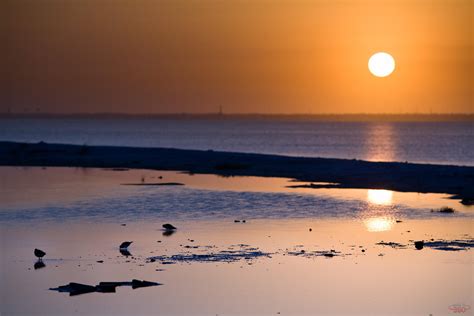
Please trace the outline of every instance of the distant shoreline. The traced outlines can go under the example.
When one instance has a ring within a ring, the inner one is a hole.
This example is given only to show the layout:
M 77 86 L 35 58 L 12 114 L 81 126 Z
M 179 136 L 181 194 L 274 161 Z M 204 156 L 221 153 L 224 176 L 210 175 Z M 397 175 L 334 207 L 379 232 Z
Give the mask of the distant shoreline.
M 225 152 L 163 148 L 150 148 L 49 144 L 43 142 L 37 143 L 0 142 L 0 166 L 33 166 L 66 167 L 117 168 L 169 170 L 200 174 L 215 174 L 225 176 L 250 176 L 290 178 L 305 182 L 320 182 L 331 183 L 331 188 L 383 189 L 406 192 L 435 193 L 446 193 L 460 199 L 474 199 L 474 167 L 462 166 L 405 163 L 397 162 L 375 162 L 341 159 L 294 157 L 275 155 Z
M 249 119 L 272 120 L 297 120 L 320 121 L 346 121 L 350 122 L 381 121 L 406 122 L 448 122 L 452 121 L 469 122 L 474 122 L 474 114 L 464 113 L 443 114 L 439 113 L 427 114 L 412 113 L 398 114 L 367 114 L 363 113 L 357 114 L 272 114 L 250 113 L 245 114 L 235 113 L 171 113 L 167 114 L 163 113 L 137 114 L 113 113 L 73 113 L 69 114 L 65 113 L 0 113 L 0 119 L 7 119 L 35 118 L 50 119 L 62 119 L 66 118 L 73 119 L 218 119 L 222 120 L 231 119 Z

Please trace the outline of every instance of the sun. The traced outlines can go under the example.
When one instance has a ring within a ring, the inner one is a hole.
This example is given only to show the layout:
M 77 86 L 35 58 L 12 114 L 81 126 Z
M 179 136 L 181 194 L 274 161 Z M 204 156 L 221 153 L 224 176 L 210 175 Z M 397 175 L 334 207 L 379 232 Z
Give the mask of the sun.
M 368 67 L 370 71 L 374 76 L 381 77 L 385 77 L 390 75 L 394 71 L 395 67 L 395 61 L 393 57 L 389 54 L 385 52 L 377 52 L 370 57 L 368 63 Z

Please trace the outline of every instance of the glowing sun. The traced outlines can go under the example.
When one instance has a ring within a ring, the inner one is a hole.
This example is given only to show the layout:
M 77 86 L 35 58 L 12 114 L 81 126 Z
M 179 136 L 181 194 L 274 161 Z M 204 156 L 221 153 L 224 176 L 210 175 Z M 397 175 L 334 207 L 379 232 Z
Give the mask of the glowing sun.
M 381 77 L 385 77 L 390 75 L 394 71 L 395 67 L 395 61 L 393 57 L 389 54 L 385 52 L 377 52 L 371 56 L 368 62 L 368 67 L 370 71 L 374 76 Z

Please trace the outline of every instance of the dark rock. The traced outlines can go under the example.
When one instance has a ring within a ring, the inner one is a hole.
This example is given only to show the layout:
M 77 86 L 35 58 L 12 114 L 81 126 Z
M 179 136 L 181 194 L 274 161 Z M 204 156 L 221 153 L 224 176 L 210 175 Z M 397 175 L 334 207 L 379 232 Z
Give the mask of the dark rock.
M 421 241 L 415 241 L 414 244 L 416 249 L 419 250 L 423 249 L 424 245 L 424 241 L 423 240 Z
M 465 205 L 469 206 L 474 205 L 474 198 L 463 198 L 460 203 L 464 205 Z
M 95 262 L 99 263 L 104 263 L 104 261 L 102 260 L 99 260 Z

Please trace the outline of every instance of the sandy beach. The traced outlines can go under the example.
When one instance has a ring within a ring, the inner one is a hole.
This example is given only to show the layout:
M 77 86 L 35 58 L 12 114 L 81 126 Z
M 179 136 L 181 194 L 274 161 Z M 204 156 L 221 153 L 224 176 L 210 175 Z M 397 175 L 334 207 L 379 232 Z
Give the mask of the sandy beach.
M 42 142 L 33 144 L 9 142 L 0 142 L 0 165 L 9 166 L 50 166 L 148 169 L 182 171 L 195 174 L 216 174 L 226 176 L 251 176 L 288 178 L 306 182 L 323 182 L 329 184 L 317 185 L 313 187 L 326 187 L 384 189 L 406 192 L 441 193 L 449 193 L 460 199 L 472 200 L 474 196 L 474 167 L 419 164 L 396 162 L 372 162 L 356 160 L 294 157 L 271 155 L 208 151 L 188 150 L 165 148 L 150 148 L 49 144 Z

